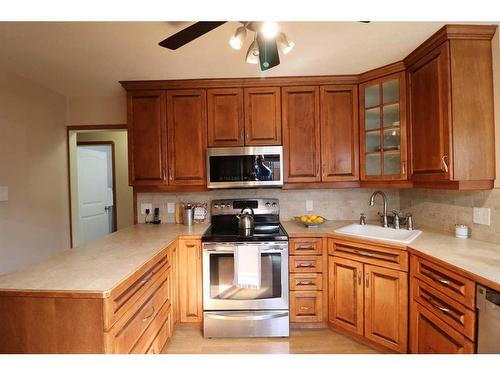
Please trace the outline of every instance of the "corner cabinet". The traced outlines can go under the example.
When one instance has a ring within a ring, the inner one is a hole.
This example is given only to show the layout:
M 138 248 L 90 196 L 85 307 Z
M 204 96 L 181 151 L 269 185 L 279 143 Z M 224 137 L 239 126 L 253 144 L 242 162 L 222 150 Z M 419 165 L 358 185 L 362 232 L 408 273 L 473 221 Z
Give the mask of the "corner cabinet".
M 447 26 L 441 43 L 437 44 L 435 40 L 427 41 L 405 59 L 408 77 L 412 164 L 412 181 L 415 187 L 445 188 L 462 190 L 479 189 L 492 189 L 495 176 L 495 151 L 494 136 L 492 56 L 491 43 L 496 27 L 492 26 L 485 27 L 454 25 Z
M 361 133 L 360 142 L 361 164 L 361 181 L 373 181 L 386 182 L 407 180 L 408 173 L 407 162 L 406 101 L 406 95 L 405 72 L 397 73 L 365 82 L 359 85 L 360 95 L 360 125 Z
M 127 97 L 128 137 L 129 179 L 129 184 L 134 186 L 145 185 L 163 185 L 168 183 L 167 178 L 167 172 L 168 168 L 167 159 L 167 147 L 166 114 L 165 106 L 166 98 L 165 91 L 158 90 L 154 91 L 145 91 L 139 91 L 129 92 Z

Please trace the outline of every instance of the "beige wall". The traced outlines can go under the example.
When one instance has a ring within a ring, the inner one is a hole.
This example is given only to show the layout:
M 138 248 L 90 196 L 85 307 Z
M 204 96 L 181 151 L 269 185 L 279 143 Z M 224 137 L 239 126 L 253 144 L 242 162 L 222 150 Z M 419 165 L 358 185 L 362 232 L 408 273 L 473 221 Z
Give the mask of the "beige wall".
M 69 212 L 65 118 L 66 105 L 64 97 L 19 76 L 5 71 L 0 71 L 0 186 L 9 186 L 9 201 L 0 202 L 0 275 L 48 257 L 68 248 L 70 243 L 69 222 Z
M 124 96 L 110 97 L 111 96 L 105 97 L 101 96 L 97 97 L 67 97 L 67 125 L 89 125 L 112 124 L 127 124 L 126 96 L 124 91 Z
M 100 131 L 98 132 L 81 132 L 77 134 L 77 141 L 110 141 L 114 142 L 115 152 L 115 177 L 117 213 L 117 229 L 121 229 L 133 224 L 133 190 L 128 183 L 128 165 L 127 142 L 127 131 Z

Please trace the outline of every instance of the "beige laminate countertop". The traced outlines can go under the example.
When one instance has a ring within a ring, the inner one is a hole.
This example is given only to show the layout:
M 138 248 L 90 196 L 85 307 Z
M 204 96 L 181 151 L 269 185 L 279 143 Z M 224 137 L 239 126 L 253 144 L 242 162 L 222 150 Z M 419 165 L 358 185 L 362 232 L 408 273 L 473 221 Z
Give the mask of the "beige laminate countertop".
M 467 239 L 459 239 L 448 233 L 440 232 L 424 227 L 420 227 L 423 233 L 412 242 L 406 246 L 410 249 L 441 261 L 445 262 L 470 274 L 477 276 L 500 286 L 500 244 L 491 243 L 483 241 L 479 241 L 471 238 Z M 335 233 L 335 230 L 343 226 L 354 223 L 351 221 L 326 221 L 321 227 L 308 229 L 298 222 L 282 222 L 285 229 L 290 236 L 307 234 L 308 235 L 333 235 L 341 237 L 350 237 L 345 235 L 339 235 Z M 397 247 L 403 244 L 396 243 Z M 349 236 L 355 240 L 355 236 Z M 383 241 L 382 243 L 391 243 Z
M 104 294 L 124 280 L 149 260 L 179 237 L 184 236 L 201 236 L 208 227 L 208 224 L 197 224 L 191 227 L 178 224 L 165 224 L 155 225 L 139 224 L 118 231 L 103 238 L 78 247 L 73 248 L 40 262 L 6 275 L 0 277 L 0 292 L 4 290 L 69 291 L 100 293 Z

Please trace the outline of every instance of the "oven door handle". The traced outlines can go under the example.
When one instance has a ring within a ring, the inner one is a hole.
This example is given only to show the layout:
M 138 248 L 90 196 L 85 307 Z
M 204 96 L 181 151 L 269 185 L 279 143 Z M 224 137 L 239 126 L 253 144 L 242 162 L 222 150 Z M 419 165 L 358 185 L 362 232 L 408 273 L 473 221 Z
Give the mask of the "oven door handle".
M 288 312 L 278 312 L 278 313 L 252 314 L 243 314 L 233 313 L 229 314 L 219 313 L 211 313 L 207 314 L 211 319 L 224 320 L 250 320 L 254 321 L 259 320 L 264 320 L 276 318 L 284 317 L 288 316 Z

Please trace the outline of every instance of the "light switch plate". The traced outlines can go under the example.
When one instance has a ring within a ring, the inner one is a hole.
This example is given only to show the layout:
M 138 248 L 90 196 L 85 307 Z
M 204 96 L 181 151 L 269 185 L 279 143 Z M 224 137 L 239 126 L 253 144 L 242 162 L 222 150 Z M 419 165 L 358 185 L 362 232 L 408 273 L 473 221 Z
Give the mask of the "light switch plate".
M 170 214 L 175 213 L 175 203 L 171 202 L 168 202 L 167 205 L 167 213 L 169 213 Z
M 8 187 L 6 186 L 0 186 L 0 201 L 8 201 Z
M 306 211 L 308 212 L 313 211 L 313 200 L 306 200 Z
M 140 208 L 141 214 L 144 215 L 146 214 L 146 209 L 149 209 L 149 213 L 151 214 L 153 213 L 152 208 L 152 204 L 150 203 L 141 203 Z
M 490 226 L 491 210 L 490 208 L 480 208 L 474 207 L 473 210 L 473 223 Z

